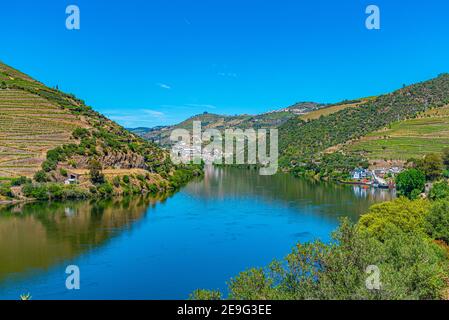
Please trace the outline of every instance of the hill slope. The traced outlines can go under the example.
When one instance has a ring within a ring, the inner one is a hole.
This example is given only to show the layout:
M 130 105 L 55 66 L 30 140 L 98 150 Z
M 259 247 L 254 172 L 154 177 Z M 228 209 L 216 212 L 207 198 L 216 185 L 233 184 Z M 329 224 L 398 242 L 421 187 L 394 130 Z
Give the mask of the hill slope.
M 13 177 L 24 176 L 31 177 L 38 171 L 43 169 L 49 181 L 62 182 L 65 178 L 63 173 L 68 170 L 86 172 L 92 159 L 98 160 L 112 179 L 116 175 L 126 175 L 127 169 L 130 173 L 135 173 L 137 168 L 145 176 L 143 183 L 147 188 L 149 183 L 156 183 L 160 186 L 167 185 L 178 168 L 170 161 L 168 153 L 157 146 L 137 136 L 85 105 L 83 101 L 55 89 L 49 88 L 28 76 L 0 62 L 0 177 Z
M 241 129 L 254 128 L 254 129 L 279 127 L 288 120 L 296 116 L 306 114 L 326 107 L 328 105 L 310 102 L 301 102 L 283 109 L 256 115 L 236 115 L 232 116 L 207 113 L 196 115 L 176 125 L 172 126 L 149 128 L 139 128 L 131 129 L 131 131 L 146 139 L 150 140 L 165 146 L 171 145 L 169 139 L 171 131 L 178 128 L 183 129 L 192 130 L 192 125 L 193 121 L 200 121 L 202 125 L 203 130 L 213 128 L 222 131 L 228 128 L 237 128 Z
M 449 105 L 442 108 L 429 110 L 419 115 L 415 119 L 411 119 L 393 123 L 387 127 L 369 134 L 358 140 L 349 142 L 343 149 L 346 151 L 361 153 L 370 160 L 388 159 L 386 160 L 401 160 L 405 161 L 411 158 L 421 157 L 431 153 L 441 153 L 443 149 L 449 147 Z
M 434 108 L 440 108 L 449 103 L 449 74 L 444 74 L 434 79 L 406 87 L 392 93 L 380 96 L 356 108 L 347 108 L 332 114 L 306 122 L 298 117 L 292 118 L 280 127 L 279 145 L 281 156 L 281 165 L 287 168 L 316 158 L 328 148 L 342 144 L 348 141 L 355 140 L 398 121 L 415 118 L 418 114 Z

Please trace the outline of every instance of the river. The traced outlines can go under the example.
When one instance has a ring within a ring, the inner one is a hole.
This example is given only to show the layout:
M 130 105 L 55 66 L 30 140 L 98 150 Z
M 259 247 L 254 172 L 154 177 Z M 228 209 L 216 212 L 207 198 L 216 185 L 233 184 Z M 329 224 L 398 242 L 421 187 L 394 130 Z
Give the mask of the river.
M 286 174 L 271 176 L 259 176 L 257 171 L 231 168 L 222 169 L 208 168 L 204 178 L 192 181 L 178 192 L 169 196 L 122 198 L 92 201 L 24 204 L 0 208 L 0 299 L 18 299 L 21 294 L 30 293 L 33 299 L 185 299 L 195 288 L 226 289 L 226 281 L 240 272 L 251 267 L 265 266 L 275 258 L 281 258 L 288 254 L 295 243 L 315 240 L 330 241 L 330 235 L 337 226 L 339 218 L 346 216 L 354 221 L 374 203 L 389 200 L 394 196 L 390 191 L 302 180 Z M 80 290 L 67 290 L 65 284 L 67 275 L 65 271 L 68 265 L 77 265 L 80 271 Z

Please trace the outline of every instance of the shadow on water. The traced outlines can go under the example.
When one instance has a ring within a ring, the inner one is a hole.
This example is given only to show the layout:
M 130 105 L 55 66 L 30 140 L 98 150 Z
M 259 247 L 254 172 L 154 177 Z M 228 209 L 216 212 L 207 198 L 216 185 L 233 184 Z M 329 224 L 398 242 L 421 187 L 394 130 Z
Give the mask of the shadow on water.
M 73 258 L 85 252 L 103 244 L 121 232 L 131 228 L 133 223 L 143 217 L 149 208 L 167 199 L 168 195 L 156 197 L 145 196 L 139 197 L 70 202 L 44 202 L 21 204 L 11 206 L 0 211 L 0 282 L 8 276 L 21 276 L 34 269 L 45 269 L 59 262 Z

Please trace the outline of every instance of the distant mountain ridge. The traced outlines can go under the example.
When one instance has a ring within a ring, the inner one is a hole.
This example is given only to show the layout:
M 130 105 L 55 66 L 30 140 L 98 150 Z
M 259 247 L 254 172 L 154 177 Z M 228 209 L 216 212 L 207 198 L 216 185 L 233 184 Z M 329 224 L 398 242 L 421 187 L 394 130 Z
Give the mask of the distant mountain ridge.
M 205 112 L 201 114 L 195 115 L 185 120 L 178 124 L 170 126 L 159 126 L 151 128 L 142 127 L 128 129 L 132 132 L 146 139 L 159 144 L 163 146 L 167 146 L 171 145 L 169 138 L 171 131 L 175 129 L 184 129 L 191 130 L 193 121 L 201 121 L 203 129 L 215 128 L 221 130 L 229 128 L 239 128 L 243 129 L 252 128 L 256 129 L 263 128 L 271 128 L 278 127 L 291 118 L 309 113 L 327 107 L 328 104 L 317 103 L 313 102 L 300 102 L 291 106 L 277 110 L 269 111 L 261 114 L 253 115 L 246 114 L 236 115 L 222 115 Z

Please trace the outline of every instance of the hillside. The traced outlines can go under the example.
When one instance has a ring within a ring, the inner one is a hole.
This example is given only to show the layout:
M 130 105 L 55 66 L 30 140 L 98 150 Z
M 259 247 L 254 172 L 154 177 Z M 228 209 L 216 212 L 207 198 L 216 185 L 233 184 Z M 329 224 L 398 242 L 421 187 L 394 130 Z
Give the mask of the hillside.
M 310 102 L 300 102 L 286 108 L 256 115 L 232 115 L 234 116 L 205 113 L 196 115 L 176 125 L 172 126 L 149 128 L 141 128 L 129 129 L 134 133 L 146 139 L 160 144 L 164 146 L 172 145 L 169 139 L 171 131 L 177 128 L 191 130 L 193 121 L 200 121 L 202 125 L 203 130 L 211 128 L 217 129 L 223 131 L 229 128 L 238 128 L 243 129 L 252 128 L 256 129 L 263 128 L 272 128 L 279 127 L 288 120 L 296 116 L 305 114 L 316 111 L 327 106 L 325 104 L 321 104 Z
M 418 157 L 422 157 L 427 154 L 434 153 L 440 154 L 444 148 L 449 146 L 449 106 L 445 106 L 444 108 L 432 109 L 420 114 L 416 118 L 393 123 L 387 127 L 369 134 L 356 141 L 351 141 L 344 146 L 345 151 L 360 153 L 371 160 L 387 159 L 388 160 L 401 160 L 405 161 L 411 158 Z
M 0 62 L 0 179 L 23 176 L 31 178 L 39 171 L 43 171 L 46 181 L 62 182 L 66 179 L 67 171 L 78 169 L 87 171 L 93 158 L 99 162 L 104 170 L 109 169 L 109 173 L 112 178 L 116 169 L 119 176 L 126 175 L 126 170 L 139 169 L 144 173 L 143 186 L 148 189 L 153 182 L 159 189 L 169 185 L 169 181 L 178 168 L 171 163 L 168 153 L 155 145 L 131 133 L 112 121 L 85 105 L 83 101 L 56 89 L 50 88 L 26 75 Z M 88 178 L 84 178 L 80 181 L 89 186 Z
M 331 147 L 337 146 L 346 142 L 358 139 L 398 121 L 416 118 L 421 113 L 436 108 L 440 108 L 449 103 L 449 74 L 444 74 L 434 79 L 406 87 L 391 93 L 377 97 L 355 108 L 346 108 L 337 112 L 309 121 L 305 121 L 299 117 L 292 118 L 280 127 L 279 145 L 281 157 L 280 161 L 282 166 L 286 168 L 307 162 L 319 160 L 320 154 Z

